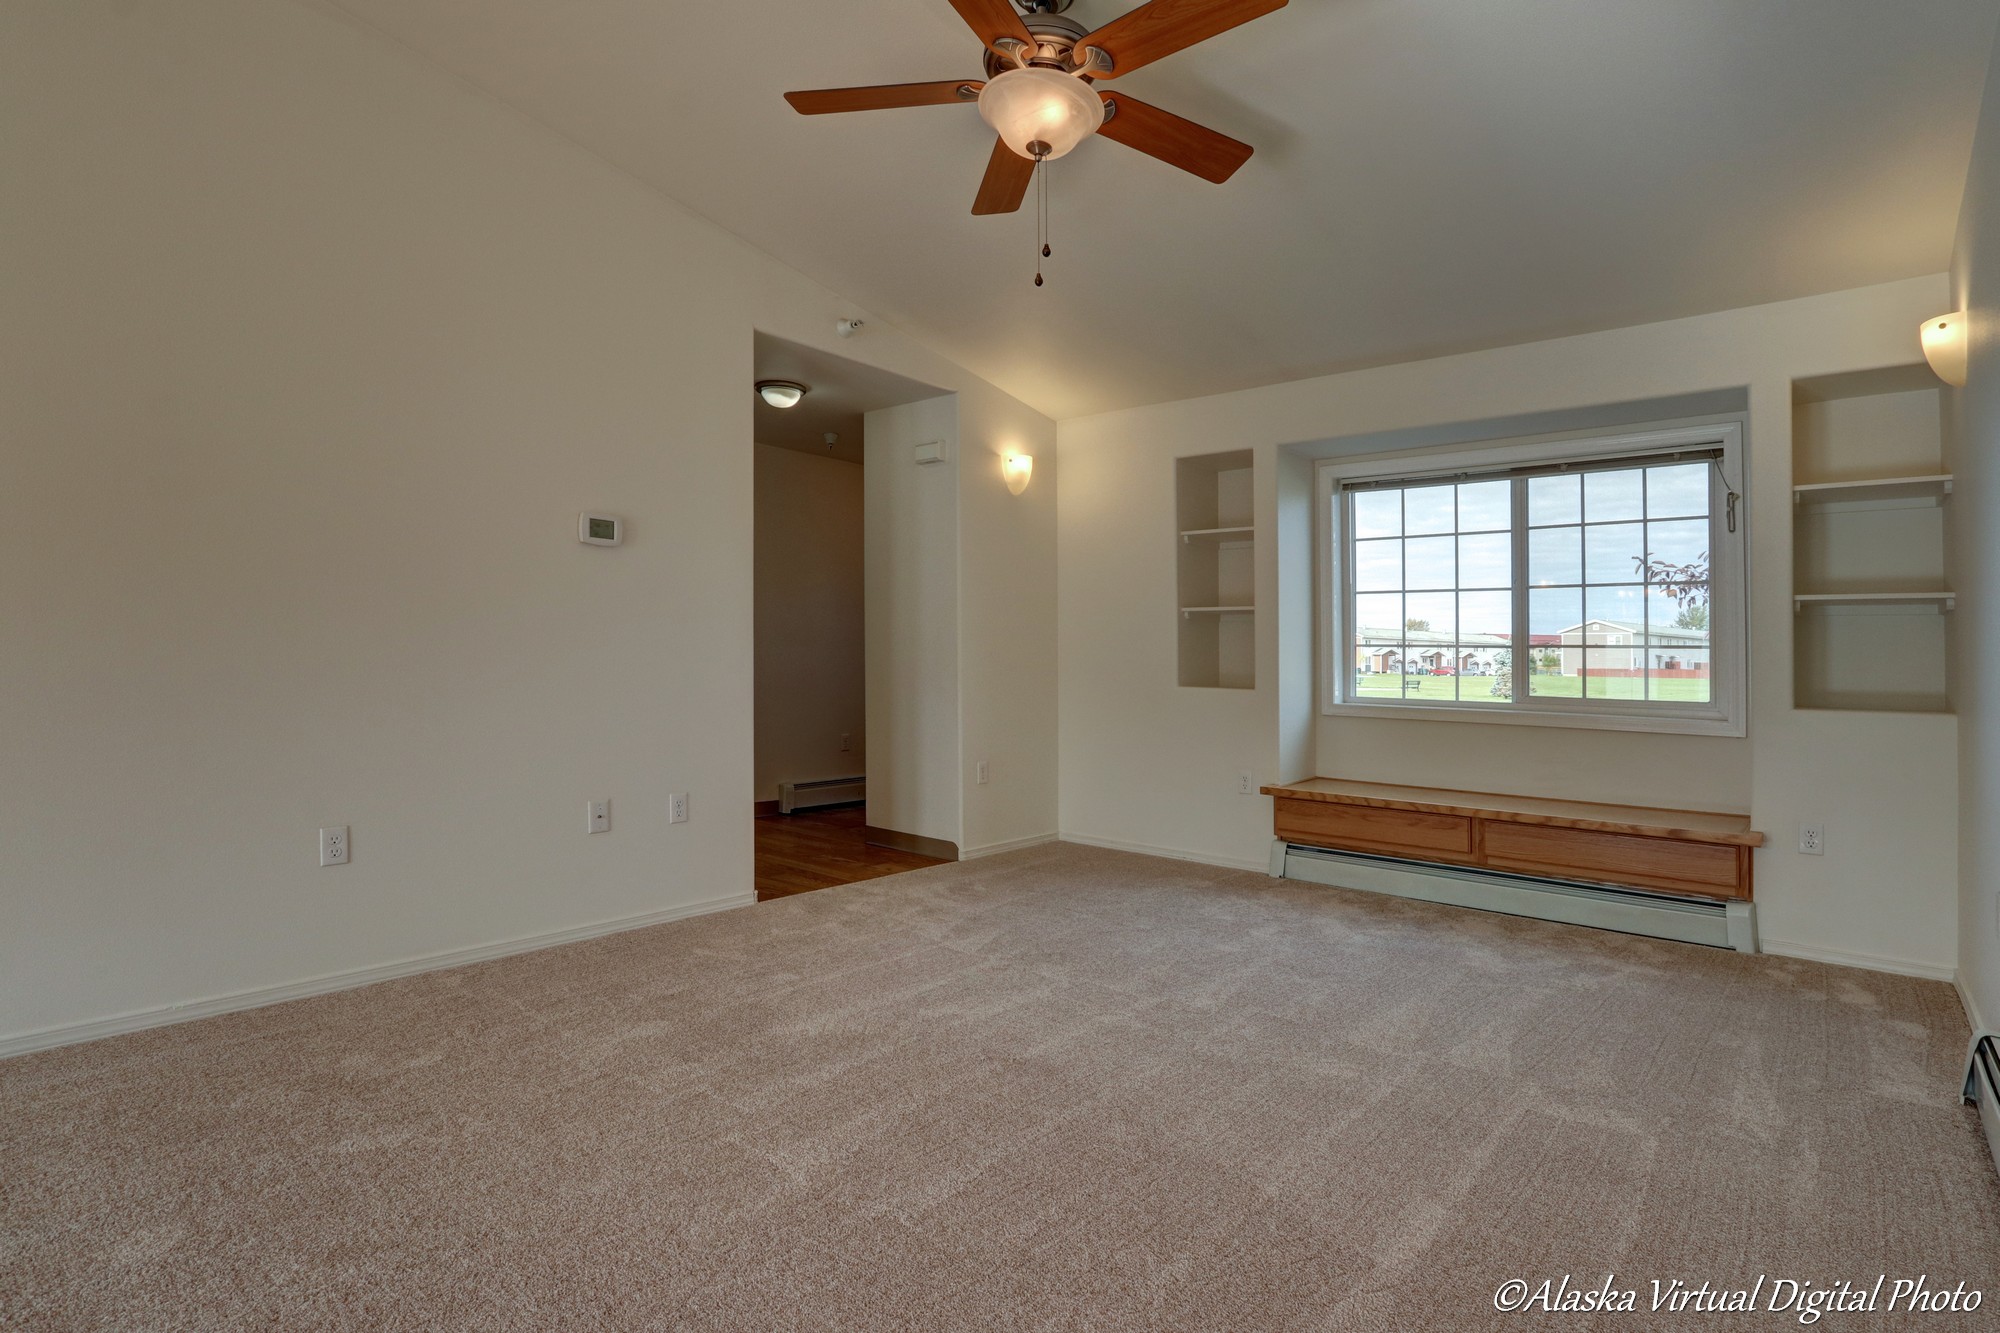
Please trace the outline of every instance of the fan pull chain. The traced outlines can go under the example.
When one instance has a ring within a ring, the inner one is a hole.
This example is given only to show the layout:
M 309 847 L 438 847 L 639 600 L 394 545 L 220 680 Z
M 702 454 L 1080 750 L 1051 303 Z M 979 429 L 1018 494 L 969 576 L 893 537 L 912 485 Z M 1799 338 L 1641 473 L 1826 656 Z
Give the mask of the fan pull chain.
M 1048 221 L 1047 198 L 1047 157 L 1041 157 L 1036 160 L 1035 171 L 1037 190 L 1037 239 L 1040 249 L 1036 270 L 1035 285 L 1039 288 L 1045 284 L 1040 259 L 1049 257 L 1051 253 L 1047 240 Z
M 1047 181 L 1048 159 L 1044 158 L 1041 163 L 1044 174 L 1044 180 L 1042 206 L 1042 238 L 1041 257 L 1049 258 L 1052 252 L 1048 241 L 1050 228 L 1049 223 L 1049 187 Z

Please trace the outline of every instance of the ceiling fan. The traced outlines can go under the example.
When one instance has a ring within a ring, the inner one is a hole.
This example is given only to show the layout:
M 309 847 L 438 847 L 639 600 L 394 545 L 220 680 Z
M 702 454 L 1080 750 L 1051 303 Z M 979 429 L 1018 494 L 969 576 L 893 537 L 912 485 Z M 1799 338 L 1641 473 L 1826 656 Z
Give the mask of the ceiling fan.
M 1112 79 L 1285 6 L 1288 0 L 1153 0 L 1092 32 L 1063 14 L 1072 0 L 949 0 L 985 46 L 986 81 L 958 80 L 792 92 L 784 95 L 795 110 L 807 115 L 913 106 L 974 103 L 999 135 L 971 211 L 976 215 L 1011 213 L 1020 209 L 1037 165 L 1066 154 L 1094 132 L 1215 183 L 1226 181 L 1254 152 L 1248 145 L 1119 92 L 1097 90 L 1094 81 Z

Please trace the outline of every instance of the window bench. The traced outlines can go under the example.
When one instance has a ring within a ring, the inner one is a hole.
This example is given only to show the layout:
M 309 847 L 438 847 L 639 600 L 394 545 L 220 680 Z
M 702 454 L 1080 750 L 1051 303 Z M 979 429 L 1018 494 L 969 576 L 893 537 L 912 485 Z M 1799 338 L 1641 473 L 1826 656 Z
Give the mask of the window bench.
M 1577 881 L 1654 894 L 1748 903 L 1752 896 L 1752 850 L 1766 841 L 1745 816 L 1613 805 L 1320 778 L 1260 789 L 1274 798 L 1274 832 L 1279 846 L 1292 845 L 1494 871 L 1509 875 Z

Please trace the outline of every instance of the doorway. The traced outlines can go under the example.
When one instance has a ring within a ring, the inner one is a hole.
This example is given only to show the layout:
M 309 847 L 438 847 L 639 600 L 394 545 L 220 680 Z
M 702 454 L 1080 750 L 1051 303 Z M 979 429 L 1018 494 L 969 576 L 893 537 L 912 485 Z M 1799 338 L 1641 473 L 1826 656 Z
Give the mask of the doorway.
M 865 802 L 870 773 L 866 708 L 865 437 L 867 412 L 940 396 L 939 389 L 760 332 L 755 338 L 755 382 L 791 386 L 768 396 L 759 391 L 754 405 L 755 873 L 758 898 L 764 900 L 937 864 L 938 858 L 870 843 Z

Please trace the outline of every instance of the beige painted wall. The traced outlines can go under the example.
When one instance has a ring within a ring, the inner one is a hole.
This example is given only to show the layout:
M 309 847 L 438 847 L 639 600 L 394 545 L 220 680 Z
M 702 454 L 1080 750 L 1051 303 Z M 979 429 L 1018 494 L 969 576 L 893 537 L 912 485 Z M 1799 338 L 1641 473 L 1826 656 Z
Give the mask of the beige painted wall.
M 778 784 L 866 774 L 863 627 L 863 467 L 854 463 L 761 444 L 755 446 L 755 800 L 776 800 Z
M 871 412 L 866 419 L 868 713 L 871 756 L 869 824 L 953 842 L 967 858 L 1053 838 L 1056 828 L 1055 534 L 1057 453 L 1054 424 L 1002 395 L 976 387 L 958 395 Z M 1031 483 L 1020 497 L 1008 491 L 1000 465 L 1010 451 L 1034 458 Z M 942 442 L 945 461 L 919 465 L 912 460 L 916 445 Z M 956 786 L 927 778 L 949 766 L 959 775 Z M 980 761 L 987 763 L 987 782 L 975 778 Z
M 1956 729 L 1952 717 L 1816 712 L 1792 708 L 1791 379 L 1916 360 L 1916 322 L 1946 298 L 1942 276 L 1672 322 L 1359 372 L 1063 422 L 1058 591 L 1064 836 L 1261 866 L 1269 837 L 1269 800 L 1234 795 L 1234 770 L 1252 767 L 1260 780 L 1298 777 L 1303 766 L 1342 776 L 1747 811 L 1772 838 L 1757 867 L 1761 925 L 1773 949 L 1948 975 L 1955 956 Z M 1305 559 L 1310 476 L 1286 446 L 1329 438 L 1736 388 L 1747 386 L 1752 696 L 1748 738 L 1700 738 L 1463 723 L 1411 723 L 1320 717 L 1310 701 L 1310 565 Z M 1259 540 L 1258 688 L 1252 692 L 1181 689 L 1174 684 L 1172 458 L 1238 448 L 1256 450 Z M 1797 824 L 1811 818 L 1828 824 L 1828 854 L 1806 858 L 1795 852 Z
M 866 814 L 870 825 L 957 844 L 961 841 L 959 645 L 958 398 L 948 396 L 873 411 L 865 417 L 864 449 L 868 753 L 874 758 Z M 945 461 L 920 465 L 914 462 L 915 446 L 931 442 L 943 444 Z
M 746 900 L 751 885 L 752 693 L 752 332 L 757 328 L 960 393 L 968 439 L 1030 412 L 871 316 L 386 42 L 314 7 L 260 0 L 164 5 L 75 0 L 0 7 L 0 310 L 0 1039 L 276 987 L 329 984 L 350 973 L 602 923 Z M 945 563 L 1035 562 L 1033 529 L 997 526 Z M 999 680 L 993 702 L 1054 743 L 1040 683 Z M 579 545 L 575 515 L 586 507 L 623 514 L 630 539 L 617 550 Z M 318 868 L 315 830 L 352 824 L 353 864 Z M 954 738 L 948 765 L 911 777 L 961 803 Z M 612 799 L 612 832 L 585 835 L 584 801 Z M 668 794 L 691 793 L 691 822 L 667 824 Z M 870 317 L 860 337 L 834 337 L 841 316 Z
M 2000 64 L 1989 74 L 1961 216 L 1952 277 L 1953 298 L 1927 314 L 1950 307 L 1969 310 L 1972 339 L 1968 385 L 1944 391 L 1948 461 L 1955 475 L 1952 574 L 1959 597 L 1953 625 L 1955 703 L 1960 723 L 1959 855 L 1961 878 L 1958 905 L 1960 985 L 1974 1010 L 1974 1021 L 1987 1029 L 2000 1020 L 2000 688 L 1996 688 L 1994 664 L 2000 657 L 2000 619 L 1993 602 L 2000 594 L 2000 527 L 1991 518 L 2000 508 L 2000 461 L 1994 456 L 2000 439 Z
M 959 484 L 960 632 L 962 855 L 975 856 L 1053 837 L 1057 826 L 1057 661 L 1054 649 L 1058 462 L 1055 425 L 1002 395 L 975 386 L 962 395 L 956 466 Z M 1000 466 L 1007 452 L 1025 453 L 1034 459 L 1031 481 L 1020 497 L 1008 492 Z M 987 783 L 975 781 L 975 767 L 982 758 L 990 764 Z M 1008 553 L 981 560 L 980 552 Z

